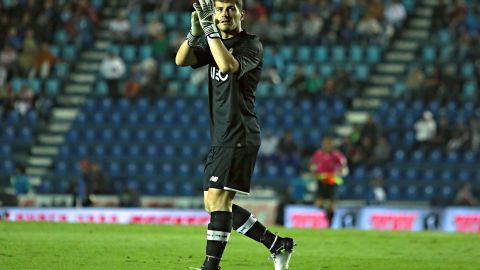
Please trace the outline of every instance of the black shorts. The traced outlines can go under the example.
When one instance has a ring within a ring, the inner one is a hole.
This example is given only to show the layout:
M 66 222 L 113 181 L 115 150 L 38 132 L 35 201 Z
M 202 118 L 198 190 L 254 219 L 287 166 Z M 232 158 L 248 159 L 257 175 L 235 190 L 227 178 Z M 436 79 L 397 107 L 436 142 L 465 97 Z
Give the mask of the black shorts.
M 321 181 L 318 181 L 317 188 L 317 198 L 328 199 L 335 199 L 336 191 L 336 185 L 333 185 L 325 183 Z
M 204 172 L 204 190 L 206 191 L 210 188 L 223 189 L 238 192 L 244 194 L 249 194 L 251 180 L 259 147 L 257 146 L 248 146 L 244 147 L 211 147 L 206 162 Z

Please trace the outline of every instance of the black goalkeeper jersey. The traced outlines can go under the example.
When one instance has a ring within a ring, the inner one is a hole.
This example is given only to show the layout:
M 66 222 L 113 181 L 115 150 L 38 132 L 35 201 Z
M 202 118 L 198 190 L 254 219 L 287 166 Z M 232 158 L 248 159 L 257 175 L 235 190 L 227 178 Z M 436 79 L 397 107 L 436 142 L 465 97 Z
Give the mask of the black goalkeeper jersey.
M 242 31 L 233 38 L 222 40 L 225 46 L 232 54 L 240 64 L 240 70 L 235 74 L 222 74 L 217 66 L 209 48 L 206 39 L 203 39 L 201 45 L 195 48 L 194 52 L 198 60 L 197 64 L 191 67 L 196 68 L 203 66 L 209 65 L 209 83 L 208 87 L 209 97 L 209 111 L 211 135 L 211 146 L 233 147 L 252 146 L 260 146 L 260 130 L 254 110 L 255 92 L 257 86 L 260 79 L 263 61 L 263 47 L 258 37 Z

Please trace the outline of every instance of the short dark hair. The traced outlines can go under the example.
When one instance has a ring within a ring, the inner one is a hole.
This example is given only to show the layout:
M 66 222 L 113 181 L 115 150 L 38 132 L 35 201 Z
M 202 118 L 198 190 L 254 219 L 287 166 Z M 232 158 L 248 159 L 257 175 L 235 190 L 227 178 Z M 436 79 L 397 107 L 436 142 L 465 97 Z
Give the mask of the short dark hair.
M 235 4 L 239 9 L 241 12 L 243 9 L 243 0 L 234 0 L 235 2 Z M 228 0 L 216 0 L 214 1 L 223 2 L 231 2 Z

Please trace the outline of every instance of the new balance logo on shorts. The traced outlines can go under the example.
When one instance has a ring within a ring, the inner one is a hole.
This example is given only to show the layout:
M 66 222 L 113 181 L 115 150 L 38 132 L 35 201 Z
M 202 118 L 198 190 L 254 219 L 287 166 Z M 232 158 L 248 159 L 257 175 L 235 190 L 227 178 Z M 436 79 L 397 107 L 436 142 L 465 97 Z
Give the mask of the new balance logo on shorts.
M 210 181 L 215 182 L 217 182 L 219 177 L 215 176 L 211 176 Z

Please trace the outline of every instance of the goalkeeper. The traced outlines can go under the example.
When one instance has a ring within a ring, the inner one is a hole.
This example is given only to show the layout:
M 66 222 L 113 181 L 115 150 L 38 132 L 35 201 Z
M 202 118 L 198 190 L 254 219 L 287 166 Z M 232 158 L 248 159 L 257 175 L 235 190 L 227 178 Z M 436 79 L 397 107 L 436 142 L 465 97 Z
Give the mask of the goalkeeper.
M 329 222 L 329 226 L 331 227 L 335 210 L 335 200 L 336 186 L 343 184 L 343 177 L 348 174 L 347 158 L 339 151 L 334 149 L 332 139 L 329 137 L 325 137 L 322 141 L 322 148 L 316 151 L 311 158 L 310 167 L 311 172 L 315 175 L 315 179 L 318 180 L 317 191 L 315 203 L 317 207 L 324 208 Z
M 294 245 L 293 239 L 280 237 L 272 233 L 248 211 L 232 202 L 236 194 L 249 194 L 251 178 L 260 144 L 260 130 L 254 110 L 255 90 L 260 79 L 262 67 L 263 49 L 258 37 L 244 31 L 241 25 L 244 15 L 242 0 L 201 0 L 195 4 L 191 19 L 192 25 L 185 42 L 180 46 L 176 55 L 176 65 L 181 66 L 190 66 L 196 68 L 208 65 L 209 79 L 208 85 L 211 144 L 204 171 L 204 198 L 205 208 L 211 216 L 207 232 L 206 256 L 201 269 L 205 270 L 220 269 L 220 262 L 232 229 L 263 244 L 270 252 L 277 270 L 288 269 L 288 265 Z

